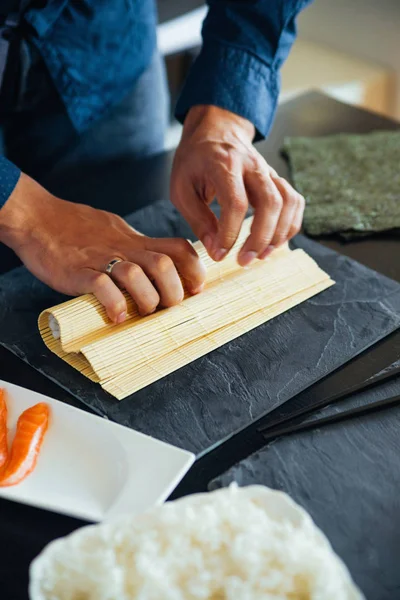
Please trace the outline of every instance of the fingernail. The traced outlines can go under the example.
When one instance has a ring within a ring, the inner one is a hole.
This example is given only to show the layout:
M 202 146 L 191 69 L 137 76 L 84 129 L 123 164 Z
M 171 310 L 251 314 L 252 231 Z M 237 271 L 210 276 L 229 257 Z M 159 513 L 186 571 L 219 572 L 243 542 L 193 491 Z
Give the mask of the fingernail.
M 119 324 L 124 322 L 126 318 L 126 311 L 123 311 L 117 316 L 116 323 Z
M 227 255 L 228 251 L 227 249 L 223 248 L 218 248 L 214 253 L 213 257 L 215 261 L 219 261 L 221 260 Z
M 211 235 L 208 233 L 207 232 L 204 236 L 202 241 L 208 253 L 211 254 L 212 250 L 213 243 Z
M 275 246 L 271 245 L 267 247 L 260 256 L 261 261 L 262 260 L 265 260 L 273 251 L 275 248 Z
M 254 251 L 246 251 L 246 252 L 241 253 L 239 258 L 241 266 L 245 267 L 246 266 L 253 262 L 256 258 L 258 254 Z

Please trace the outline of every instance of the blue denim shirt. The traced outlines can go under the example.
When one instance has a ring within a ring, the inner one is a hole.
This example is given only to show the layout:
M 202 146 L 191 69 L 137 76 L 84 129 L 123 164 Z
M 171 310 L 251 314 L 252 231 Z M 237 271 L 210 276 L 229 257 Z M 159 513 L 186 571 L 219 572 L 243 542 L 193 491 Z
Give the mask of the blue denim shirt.
M 156 12 L 153 0 L 48 0 L 44 7 L 30 8 L 25 17 L 32 29 L 31 40 L 38 48 L 45 61 L 71 120 L 78 131 L 83 131 L 103 115 L 126 95 L 149 64 L 156 45 Z M 203 44 L 201 52 L 191 70 L 176 107 L 176 116 L 182 122 L 191 107 L 197 104 L 212 104 L 226 109 L 245 117 L 255 125 L 258 138 L 266 136 L 272 123 L 279 92 L 279 70 L 289 52 L 296 35 L 295 17 L 312 0 L 208 0 L 209 11 L 203 26 Z M 16 183 L 18 171 L 4 158 L 0 156 L 0 206 L 5 202 Z

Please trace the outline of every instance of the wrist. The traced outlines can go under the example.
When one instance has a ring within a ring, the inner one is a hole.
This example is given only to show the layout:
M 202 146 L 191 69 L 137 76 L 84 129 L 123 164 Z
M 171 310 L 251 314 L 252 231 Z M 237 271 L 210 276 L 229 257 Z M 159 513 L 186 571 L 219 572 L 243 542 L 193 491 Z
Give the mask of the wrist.
M 255 127 L 250 121 L 230 111 L 211 105 L 196 105 L 190 109 L 185 119 L 183 129 L 183 133 L 182 137 L 190 136 L 199 128 L 206 128 L 212 130 L 221 130 L 231 133 L 237 137 L 241 138 L 245 138 L 247 142 L 252 142 L 255 136 Z
M 35 229 L 38 214 L 42 203 L 50 194 L 36 182 L 29 177 L 21 173 L 19 181 L 5 204 L 0 210 L 0 241 L 11 248 L 15 251 L 30 237 Z

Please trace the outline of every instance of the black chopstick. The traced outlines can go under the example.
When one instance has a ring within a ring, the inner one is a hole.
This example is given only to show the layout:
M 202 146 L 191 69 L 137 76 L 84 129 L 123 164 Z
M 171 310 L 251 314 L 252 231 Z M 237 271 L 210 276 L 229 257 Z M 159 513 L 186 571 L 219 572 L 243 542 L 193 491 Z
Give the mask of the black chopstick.
M 267 441 L 272 441 L 279 437 L 296 432 L 304 431 L 312 429 L 318 429 L 326 425 L 336 423 L 359 416 L 362 416 L 400 403 L 400 395 L 395 396 L 376 401 L 363 406 L 350 409 L 313 421 L 299 423 L 286 426 L 287 427 L 276 428 L 263 434 L 264 439 Z
M 312 405 L 303 407 L 294 411 L 293 413 L 274 420 L 271 415 L 268 421 L 257 428 L 258 432 L 263 434 L 269 430 L 273 433 L 281 423 L 290 422 L 293 426 L 298 423 L 298 418 L 313 412 L 335 402 L 345 399 L 357 393 L 370 389 L 380 383 L 388 381 L 400 375 L 400 365 L 383 372 L 368 379 L 357 383 L 344 389 L 337 393 L 327 397 L 326 396 L 318 402 L 314 402 Z M 288 401 L 289 403 L 295 399 L 293 398 Z

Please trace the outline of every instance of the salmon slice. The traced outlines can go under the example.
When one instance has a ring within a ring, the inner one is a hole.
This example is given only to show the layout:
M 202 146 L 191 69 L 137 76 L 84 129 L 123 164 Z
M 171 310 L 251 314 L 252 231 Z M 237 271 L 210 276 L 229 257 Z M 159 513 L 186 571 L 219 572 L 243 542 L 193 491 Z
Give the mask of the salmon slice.
M 11 447 L 9 458 L 0 470 L 0 487 L 16 485 L 28 476 L 35 468 L 38 456 L 49 422 L 49 406 L 44 403 L 40 403 L 24 411 L 18 419 L 15 437 Z
M 5 399 L 5 390 L 0 388 L 0 468 L 4 465 L 7 460 L 8 456 L 8 442 L 7 438 L 8 434 L 7 425 L 7 407 Z

